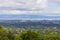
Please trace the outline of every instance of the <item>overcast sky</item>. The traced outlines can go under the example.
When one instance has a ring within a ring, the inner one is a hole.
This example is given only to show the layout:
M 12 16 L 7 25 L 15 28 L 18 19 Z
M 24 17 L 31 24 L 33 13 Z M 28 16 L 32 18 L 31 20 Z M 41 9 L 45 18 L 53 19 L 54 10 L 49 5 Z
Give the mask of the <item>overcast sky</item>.
M 60 15 L 60 0 L 0 0 L 0 14 L 31 14 L 36 15 L 34 14 L 39 15 Z

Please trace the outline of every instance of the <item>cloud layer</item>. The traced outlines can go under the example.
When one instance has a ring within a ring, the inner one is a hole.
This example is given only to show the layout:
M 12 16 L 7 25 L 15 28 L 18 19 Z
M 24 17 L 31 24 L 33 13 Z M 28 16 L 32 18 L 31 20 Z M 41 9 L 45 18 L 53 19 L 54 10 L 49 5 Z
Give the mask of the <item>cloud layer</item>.
M 40 10 L 41 8 L 45 8 L 46 6 L 46 0 L 40 0 L 42 1 L 38 0 L 0 0 L 0 9 L 3 10 L 21 10 L 26 11 L 24 10 L 28 11 L 31 10 L 29 11 L 34 10 Z
M 60 15 L 60 5 L 59 7 L 60 3 L 60 0 L 0 0 L 0 14 L 32 14 L 36 15 L 34 14 L 39 15 L 37 14 L 44 15 Z

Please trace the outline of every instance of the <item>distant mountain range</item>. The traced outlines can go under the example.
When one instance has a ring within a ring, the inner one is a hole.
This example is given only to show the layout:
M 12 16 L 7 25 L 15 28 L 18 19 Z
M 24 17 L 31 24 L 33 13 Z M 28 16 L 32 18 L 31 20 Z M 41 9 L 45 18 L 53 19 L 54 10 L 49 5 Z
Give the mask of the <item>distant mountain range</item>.
M 26 28 L 31 27 L 29 28 L 33 27 L 31 28 L 35 27 L 33 28 L 37 27 L 41 28 L 39 27 L 60 27 L 60 20 L 0 20 L 0 25 L 4 26 L 5 27 L 11 27 L 16 28 L 14 27 L 21 28 Z
M 0 20 L 3 19 L 1 20 L 11 19 L 9 20 L 15 19 L 13 20 L 18 19 L 16 20 L 20 19 L 18 20 L 23 19 L 60 19 L 60 16 L 53 16 L 41 15 L 34 15 L 22 14 L 14 14 L 16 15 L 12 14 L 0 14 Z

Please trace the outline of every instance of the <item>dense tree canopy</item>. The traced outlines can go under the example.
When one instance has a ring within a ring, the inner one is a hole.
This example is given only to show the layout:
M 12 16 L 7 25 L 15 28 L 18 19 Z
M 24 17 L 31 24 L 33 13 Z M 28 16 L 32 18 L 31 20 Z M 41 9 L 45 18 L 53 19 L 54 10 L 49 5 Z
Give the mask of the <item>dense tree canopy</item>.
M 24 40 L 40 40 L 40 36 L 39 33 L 31 31 L 32 30 L 27 30 L 29 31 L 24 32 L 21 34 L 20 35 L 21 39 Z
M 21 31 L 17 30 L 12 31 L 14 30 L 8 30 L 10 29 L 6 30 L 8 29 L 2 27 L 1 25 L 0 28 L 0 40 L 60 40 L 60 34 L 58 34 L 55 32 L 50 32 L 46 34 L 44 33 L 40 33 L 39 31 L 27 30 L 22 31 L 21 29 Z

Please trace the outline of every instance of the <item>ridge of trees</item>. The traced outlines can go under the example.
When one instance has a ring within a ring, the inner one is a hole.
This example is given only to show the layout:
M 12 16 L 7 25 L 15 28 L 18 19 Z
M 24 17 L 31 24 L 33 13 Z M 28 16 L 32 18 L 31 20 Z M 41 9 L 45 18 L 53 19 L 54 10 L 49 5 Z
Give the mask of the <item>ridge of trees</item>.
M 8 30 L 1 26 L 0 27 L 0 40 L 60 40 L 60 34 L 58 35 L 57 33 L 53 32 L 51 32 L 47 34 L 42 34 L 38 31 L 28 30 L 21 31 L 17 30 L 12 31 L 14 30 Z

